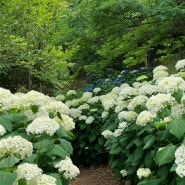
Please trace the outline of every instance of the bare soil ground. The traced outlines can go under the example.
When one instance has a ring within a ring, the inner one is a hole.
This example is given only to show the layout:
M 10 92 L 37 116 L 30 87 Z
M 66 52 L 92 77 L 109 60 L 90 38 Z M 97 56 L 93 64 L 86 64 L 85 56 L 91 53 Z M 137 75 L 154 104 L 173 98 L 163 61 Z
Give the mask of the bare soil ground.
M 102 165 L 98 167 L 86 168 L 80 168 L 80 174 L 77 178 L 77 180 L 71 180 L 69 184 L 70 185 L 123 185 L 123 182 L 122 182 L 118 179 L 115 177 L 114 173 L 111 168 L 107 165 Z

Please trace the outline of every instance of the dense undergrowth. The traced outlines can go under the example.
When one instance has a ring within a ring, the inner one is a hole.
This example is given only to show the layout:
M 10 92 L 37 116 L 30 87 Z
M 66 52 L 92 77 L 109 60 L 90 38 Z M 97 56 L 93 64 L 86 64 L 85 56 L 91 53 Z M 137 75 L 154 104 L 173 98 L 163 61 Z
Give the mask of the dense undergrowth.
M 184 149 L 184 135 L 185 131 L 184 126 L 185 115 L 184 102 L 184 92 L 185 82 L 183 79 L 184 74 L 183 69 L 185 65 L 184 60 L 178 62 L 175 66 L 177 70 L 175 74 L 169 74 L 168 68 L 162 65 L 158 66 L 146 73 L 146 69 L 130 71 L 123 71 L 117 76 L 111 74 L 105 79 L 97 79 L 95 74 L 92 75 L 95 81 L 89 85 L 81 95 L 73 90 L 68 91 L 65 96 L 59 96 L 56 98 L 62 98 L 66 105 L 70 107 L 71 111 L 71 115 L 74 119 L 76 123 L 76 127 L 74 131 L 75 138 L 72 142 L 74 147 L 74 159 L 77 164 L 96 165 L 106 159 L 104 154 L 107 153 L 110 166 L 114 169 L 118 177 L 125 179 L 126 184 L 136 184 L 141 185 L 150 183 L 155 185 L 160 184 L 184 184 L 184 157 L 183 153 Z

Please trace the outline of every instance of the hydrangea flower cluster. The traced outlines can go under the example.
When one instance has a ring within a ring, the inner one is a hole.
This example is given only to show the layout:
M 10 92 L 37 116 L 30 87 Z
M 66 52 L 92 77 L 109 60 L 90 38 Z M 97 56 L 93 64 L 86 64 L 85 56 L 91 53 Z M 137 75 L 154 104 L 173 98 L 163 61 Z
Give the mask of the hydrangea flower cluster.
M 183 144 L 177 148 L 175 152 L 175 162 L 177 165 L 176 171 L 177 175 L 179 175 L 182 179 L 185 175 L 185 145 Z
M 177 62 L 175 66 L 176 70 L 179 71 L 184 71 L 185 65 L 185 59 L 184 59 L 177 61 Z
M 0 136 L 3 136 L 6 132 L 5 128 L 1 125 L 0 126 Z
M 120 171 L 121 175 L 123 176 L 121 177 L 126 177 L 127 175 L 127 171 L 123 169 L 123 170 Z
M 61 119 L 57 117 L 54 118 L 56 122 L 57 121 L 59 123 L 63 131 L 68 132 L 74 129 L 75 128 L 75 124 L 72 118 L 67 115 L 61 115 L 62 119 Z
M 113 132 L 109 130 L 106 130 L 102 132 L 101 135 L 103 135 L 104 138 L 108 138 L 113 135 Z
M 151 114 L 149 111 L 145 110 L 141 112 L 138 116 L 136 120 L 136 124 L 142 126 L 144 126 L 149 123 L 153 121 L 153 120 L 156 116 L 156 114 Z
M 33 151 L 33 147 L 31 142 L 27 141 L 27 140 L 20 136 L 12 136 L 14 137 L 9 136 L 11 137 L 1 139 L 0 142 L 0 157 L 2 157 L 6 155 L 11 155 L 18 154 L 20 155 L 20 159 L 23 159 L 31 155 Z
M 142 177 L 146 178 L 147 176 L 148 178 L 151 173 L 151 170 L 148 168 L 139 168 L 137 171 L 137 175 L 140 180 Z
M 162 65 L 155 67 L 153 71 L 153 79 L 154 81 L 159 79 L 162 78 L 169 76 L 169 73 L 167 72 L 168 68 L 165 66 Z
M 175 99 L 170 95 L 172 94 L 165 94 L 159 93 L 156 95 L 154 95 L 150 97 L 146 103 L 146 106 L 148 110 L 152 113 L 156 113 L 160 111 L 164 108 L 168 106 L 172 106 L 175 101 Z
M 41 134 L 45 133 L 51 136 L 54 135 L 55 132 L 60 128 L 59 123 L 55 121 L 55 120 L 45 116 L 41 116 L 34 119 L 32 123 L 28 125 L 26 129 L 27 133 L 37 134 Z
M 159 90 L 159 92 L 164 93 L 172 93 L 172 94 L 180 89 L 184 91 L 185 89 L 185 82 L 182 78 L 173 76 L 168 76 L 170 77 L 164 77 L 164 78 L 157 81 L 157 86 Z
M 42 168 L 41 170 L 37 165 L 38 164 L 23 163 L 18 166 L 16 171 L 17 175 L 17 177 L 13 185 L 18 185 L 18 181 L 21 179 L 25 179 L 26 180 L 26 184 L 31 185 L 56 185 L 56 179 L 53 177 L 49 175 L 43 174 Z
M 66 158 L 55 165 L 55 168 L 58 168 L 58 171 L 63 174 L 63 176 L 67 179 L 74 179 L 78 174 L 79 176 L 80 171 L 79 171 L 78 167 L 76 167 L 72 162 L 71 160 L 67 155 Z

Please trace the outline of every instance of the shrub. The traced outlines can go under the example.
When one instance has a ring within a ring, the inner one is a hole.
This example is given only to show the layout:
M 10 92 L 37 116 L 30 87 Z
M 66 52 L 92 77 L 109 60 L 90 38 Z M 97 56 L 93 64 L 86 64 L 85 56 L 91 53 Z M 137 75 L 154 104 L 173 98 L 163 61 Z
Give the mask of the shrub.
M 21 184 L 21 185 L 42 183 L 51 185 L 68 184 L 68 180 L 75 177 L 79 172 L 79 169 L 73 164 L 69 157 L 73 154 L 73 149 L 71 143 L 73 136 L 72 130 L 74 126 L 74 122 L 70 122 L 71 126 L 67 131 L 65 128 L 67 123 L 62 121 L 62 116 L 69 116 L 69 108 L 63 103 L 41 93 L 35 91 L 31 91 L 25 94 L 21 93 L 13 94 L 8 90 L 0 88 L 0 132 L 1 137 L 0 144 L 0 171 L 1 185 Z M 61 162 L 66 161 L 67 157 L 68 167 L 71 166 L 71 174 L 66 169 L 56 169 L 61 166 L 59 165 Z

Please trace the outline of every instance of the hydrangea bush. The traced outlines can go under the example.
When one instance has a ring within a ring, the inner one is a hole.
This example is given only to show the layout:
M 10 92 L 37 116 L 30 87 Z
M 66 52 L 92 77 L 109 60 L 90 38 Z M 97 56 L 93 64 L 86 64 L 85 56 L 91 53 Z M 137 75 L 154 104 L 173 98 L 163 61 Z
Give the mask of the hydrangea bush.
M 70 115 L 73 119 L 75 123 L 75 128 L 73 131 L 74 136 L 74 140 L 72 141 L 72 145 L 74 150 L 74 154 L 72 157 L 74 163 L 78 165 L 95 166 L 102 163 L 106 160 L 107 153 L 103 145 L 105 141 L 104 137 L 101 135 L 102 127 L 102 118 L 101 116 L 103 109 L 100 99 L 99 93 L 101 92 L 101 88 L 95 88 L 93 92 L 75 93 L 71 90 L 66 93 L 64 101 L 66 105 L 70 107 Z
M 180 77 L 179 73 L 170 75 L 166 66 L 157 66 L 153 71 L 153 79 L 150 81 L 145 81 L 141 83 L 134 83 L 129 86 L 125 84 L 119 87 L 117 97 L 112 96 L 114 104 L 111 108 L 117 113 L 117 117 L 119 121 L 117 128 L 115 129 L 108 125 L 102 133 L 102 134 L 106 139 L 105 147 L 109 152 L 109 162 L 112 168 L 114 168 L 118 176 L 124 179 L 126 184 L 131 184 L 146 185 L 150 184 L 154 185 L 169 184 L 177 185 L 185 183 L 185 142 L 184 138 L 185 134 L 185 83 L 184 79 Z M 176 63 L 176 69 L 183 71 L 185 64 L 185 60 Z M 127 106 L 123 106 L 119 110 L 116 106 L 127 103 Z M 110 122 L 111 115 L 107 117 L 107 122 Z
M 70 114 L 76 123 L 76 127 L 73 131 L 75 138 L 72 143 L 74 150 L 73 160 L 77 165 L 83 164 L 89 166 L 94 166 L 100 164 L 105 161 L 107 161 L 108 154 L 104 147 L 105 139 L 102 134 L 103 129 L 108 125 L 115 129 L 118 125 L 119 121 L 117 117 L 118 111 L 128 105 L 126 102 L 117 105 L 117 109 L 116 113 L 112 108 L 115 104 L 119 87 L 114 87 L 121 84 L 126 85 L 123 83 L 127 80 L 130 84 L 136 78 L 137 82 L 152 78 L 146 76 L 150 70 L 143 68 L 139 70 L 124 70 L 119 73 L 108 67 L 107 74 L 107 78 L 103 78 L 98 74 L 91 74 L 89 78 L 92 83 L 85 86 L 87 88 L 80 91 L 70 90 L 63 94 L 56 95 L 56 99 L 65 102 L 66 105 L 70 107 Z M 128 87 L 126 96 L 130 92 L 130 88 Z M 119 129 L 114 133 L 119 135 Z M 106 122 L 108 116 L 109 123 Z
M 73 163 L 70 158 L 73 152 L 71 141 L 73 138 L 72 130 L 75 128 L 75 124 L 70 116 L 70 110 L 67 105 L 56 99 L 35 91 L 31 91 L 25 94 L 21 93 L 13 94 L 8 90 L 0 88 L 0 140 L 0 173 L 1 185 L 29 185 L 33 184 L 38 185 L 67 185 L 70 178 L 73 179 L 79 174 L 79 170 Z M 58 164 L 63 164 L 62 166 Z
M 106 151 L 109 155 L 109 163 L 116 173 L 118 177 L 123 178 L 126 184 L 132 184 L 145 185 L 152 184 L 154 185 L 169 184 L 177 185 L 185 183 L 185 164 L 184 149 L 185 143 L 184 139 L 185 131 L 185 82 L 182 73 L 184 71 L 185 61 L 181 60 L 176 63 L 177 74 L 170 74 L 167 67 L 162 65 L 155 67 L 152 74 L 152 78 L 143 74 L 128 83 L 122 83 L 121 85 L 112 87 L 104 93 L 99 87 L 94 89 L 90 92 L 78 96 L 74 93 L 66 95 L 64 102 L 69 106 L 71 115 L 77 124 L 75 131 L 75 138 L 77 139 L 75 145 L 76 151 L 82 160 L 86 160 L 90 165 L 96 160 L 96 156 L 92 151 Z

